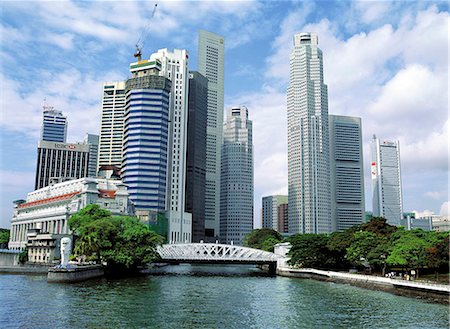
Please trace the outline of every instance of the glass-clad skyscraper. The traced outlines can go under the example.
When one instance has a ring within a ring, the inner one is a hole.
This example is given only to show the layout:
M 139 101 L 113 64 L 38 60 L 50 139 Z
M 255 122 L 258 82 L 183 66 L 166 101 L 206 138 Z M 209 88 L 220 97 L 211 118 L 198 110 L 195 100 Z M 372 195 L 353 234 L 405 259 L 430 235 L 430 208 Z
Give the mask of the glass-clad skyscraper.
M 130 65 L 132 77 L 126 81 L 126 101 L 124 117 L 124 129 L 123 152 L 122 175 L 123 181 L 128 187 L 129 198 L 134 204 L 137 215 L 142 219 L 151 219 L 153 215 L 165 211 L 166 184 L 168 147 L 169 101 L 171 81 L 159 74 L 162 64 L 158 61 L 141 61 Z
M 365 213 L 364 192 L 363 158 L 362 143 L 361 118 L 347 116 L 329 115 L 330 141 L 330 160 L 331 194 L 331 201 L 332 225 L 333 231 L 346 229 L 363 222 Z
M 253 228 L 253 213 L 254 191 L 253 164 L 252 121 L 248 119 L 248 111 L 245 106 L 228 109 L 226 122 L 224 125 L 224 135 L 222 148 L 221 181 L 220 224 L 220 238 L 222 243 L 233 243 L 242 245 L 244 240 L 245 235 L 249 234 Z
M 206 239 L 214 241 L 219 235 L 220 205 L 220 189 L 221 153 L 223 126 L 224 96 L 224 37 L 204 30 L 199 30 L 198 58 L 198 71 L 208 79 L 208 95 L 206 153 L 206 178 L 205 221 L 205 231 Z
M 380 141 L 374 134 L 372 142 L 372 153 L 371 174 L 373 193 L 373 215 L 386 218 L 388 223 L 392 225 L 399 225 L 402 218 L 402 192 L 401 181 L 400 160 L 399 141 Z
M 322 51 L 318 47 L 318 37 L 316 33 L 299 33 L 294 36 L 294 47 L 290 56 L 290 79 L 287 96 L 288 134 L 288 175 L 289 233 L 326 233 L 332 231 L 330 201 L 329 153 L 328 100 L 327 87 L 324 83 Z
M 43 123 L 41 131 L 41 140 L 44 141 L 64 143 L 66 142 L 67 132 L 67 120 L 66 116 L 63 116 L 62 112 L 57 110 L 50 106 L 44 105 L 43 110 Z

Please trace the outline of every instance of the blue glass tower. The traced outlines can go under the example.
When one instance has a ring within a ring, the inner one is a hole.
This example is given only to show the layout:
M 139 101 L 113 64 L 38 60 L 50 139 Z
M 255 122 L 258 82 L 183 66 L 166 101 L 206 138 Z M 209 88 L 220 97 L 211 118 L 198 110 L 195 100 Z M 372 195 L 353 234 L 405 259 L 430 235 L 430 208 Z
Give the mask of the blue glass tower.
M 63 115 L 61 111 L 57 111 L 52 107 L 44 105 L 43 110 L 43 124 L 41 132 L 41 140 L 44 141 L 58 142 L 65 143 L 67 134 L 67 118 Z
M 132 77 L 126 81 L 126 101 L 124 119 L 124 135 L 122 173 L 123 182 L 128 186 L 129 197 L 133 201 L 137 216 L 151 219 L 153 214 L 163 212 L 165 208 L 166 183 L 168 150 L 167 146 L 169 117 L 169 99 L 171 87 L 171 82 L 166 78 L 158 75 L 161 65 L 159 61 L 141 61 L 130 66 Z

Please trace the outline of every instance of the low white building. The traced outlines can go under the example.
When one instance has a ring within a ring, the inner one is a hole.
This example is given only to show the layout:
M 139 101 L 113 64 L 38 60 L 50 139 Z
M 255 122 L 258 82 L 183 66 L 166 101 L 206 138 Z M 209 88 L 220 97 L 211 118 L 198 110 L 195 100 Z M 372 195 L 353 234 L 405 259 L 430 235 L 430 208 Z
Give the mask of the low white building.
M 40 233 L 59 234 L 70 234 L 68 223 L 69 217 L 89 204 L 97 204 L 102 208 L 110 211 L 114 215 L 133 215 L 134 212 L 132 204 L 129 200 L 126 185 L 119 180 L 100 178 L 81 178 L 51 185 L 28 193 L 26 200 L 21 200 L 15 201 L 14 212 L 11 224 L 11 231 L 9 245 L 9 249 L 18 250 L 24 249 L 27 244 L 27 236 L 28 230 L 35 229 L 40 229 Z

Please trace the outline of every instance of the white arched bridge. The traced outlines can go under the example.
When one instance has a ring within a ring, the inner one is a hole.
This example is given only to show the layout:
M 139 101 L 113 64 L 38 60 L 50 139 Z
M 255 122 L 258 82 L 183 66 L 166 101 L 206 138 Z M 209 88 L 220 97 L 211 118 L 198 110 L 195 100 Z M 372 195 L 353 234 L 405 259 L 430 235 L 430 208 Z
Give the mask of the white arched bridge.
M 256 264 L 261 265 L 265 264 L 269 265 L 269 271 L 274 273 L 278 256 L 273 253 L 257 249 L 233 245 L 213 243 L 182 243 L 178 244 L 164 244 L 156 249 L 163 262 L 172 263 L 186 263 L 221 264 Z

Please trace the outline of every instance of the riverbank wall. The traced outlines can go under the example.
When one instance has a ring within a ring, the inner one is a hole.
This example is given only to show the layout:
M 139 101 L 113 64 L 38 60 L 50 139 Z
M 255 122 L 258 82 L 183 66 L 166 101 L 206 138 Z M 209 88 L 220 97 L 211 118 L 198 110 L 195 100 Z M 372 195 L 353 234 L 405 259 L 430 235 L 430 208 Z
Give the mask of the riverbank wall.
M 51 265 L 30 265 L 24 264 L 26 265 L 16 265 L 12 266 L 0 265 L 0 273 L 3 274 L 47 274 L 49 266 Z
M 104 275 L 104 270 L 102 265 L 90 265 L 88 266 L 80 266 L 65 268 L 52 267 L 48 269 L 47 281 L 50 282 L 67 283 L 78 282 L 88 280 L 94 278 L 100 277 Z
M 367 275 L 355 274 L 340 272 L 326 271 L 314 269 L 294 269 L 285 267 L 281 268 L 277 268 L 277 275 L 289 277 L 310 279 L 343 284 L 348 284 L 359 287 L 374 290 L 383 291 L 403 296 L 411 297 L 437 303 L 446 304 L 450 304 L 450 286 L 437 284 L 415 282 L 398 279 L 393 279 Z

